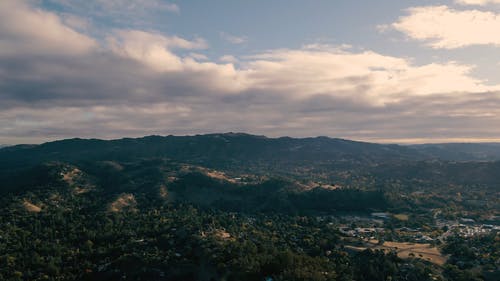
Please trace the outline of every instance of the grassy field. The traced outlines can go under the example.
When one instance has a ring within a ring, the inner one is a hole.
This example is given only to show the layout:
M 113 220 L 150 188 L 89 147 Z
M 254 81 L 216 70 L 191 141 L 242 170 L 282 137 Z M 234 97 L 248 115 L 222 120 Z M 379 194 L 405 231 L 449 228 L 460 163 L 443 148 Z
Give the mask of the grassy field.
M 395 251 L 399 257 L 403 259 L 412 258 L 417 258 L 425 260 L 435 264 L 441 266 L 446 263 L 447 257 L 440 252 L 438 248 L 433 246 L 429 244 L 424 244 L 404 242 L 385 242 L 381 245 L 379 245 L 377 240 L 368 240 L 370 241 L 365 241 L 364 245 L 356 245 L 358 246 L 350 245 L 346 245 L 345 247 L 347 250 L 357 252 L 365 250 L 368 248 L 373 249 L 378 249 L 386 251 Z
M 373 241 L 373 240 L 367 243 L 372 246 L 370 248 L 386 250 L 393 250 L 397 252 L 399 258 L 409 258 L 413 257 L 423 259 L 438 265 L 443 265 L 448 258 L 441 253 L 438 248 L 433 246 L 429 244 L 423 244 L 403 242 L 385 242 L 381 245 L 376 244 L 379 241 Z
M 408 221 L 409 218 L 408 215 L 404 214 L 396 214 L 392 216 L 395 216 L 393 217 L 401 221 Z

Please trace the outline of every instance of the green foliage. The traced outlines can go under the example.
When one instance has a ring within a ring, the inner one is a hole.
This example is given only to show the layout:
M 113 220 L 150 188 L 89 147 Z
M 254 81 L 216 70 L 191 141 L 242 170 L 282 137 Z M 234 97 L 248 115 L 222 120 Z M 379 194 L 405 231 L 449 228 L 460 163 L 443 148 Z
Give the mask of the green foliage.
M 403 260 L 394 253 L 372 250 L 353 252 L 347 250 L 348 237 L 342 237 L 335 214 L 365 215 L 375 210 L 409 214 L 408 220 L 389 219 L 383 223 L 387 231 L 379 235 L 381 239 L 407 239 L 396 230 L 402 226 L 440 234 L 442 229 L 433 228 L 436 217 L 455 219 L 465 214 L 478 220 L 485 220 L 498 214 L 499 199 L 496 189 L 500 181 L 497 162 L 460 163 L 437 160 L 430 162 L 427 148 L 417 151 L 407 147 L 379 145 L 324 138 L 302 139 L 281 138 L 275 139 L 238 134 L 219 134 L 191 137 L 150 137 L 110 141 L 73 139 L 33 146 L 10 147 L 0 150 L 0 234 L 0 280 L 265 280 L 385 280 L 425 281 L 430 280 L 495 280 L 500 252 L 498 234 L 468 239 L 452 236 L 442 247 L 451 257 L 443 269 L 415 257 Z M 133 194 L 134 207 L 111 210 L 110 205 L 122 194 Z M 212 177 L 203 172 L 208 168 L 216 168 L 226 173 L 231 180 Z M 82 172 L 70 180 L 64 180 L 63 175 L 77 168 Z M 26 210 L 23 201 L 38 206 L 40 212 Z

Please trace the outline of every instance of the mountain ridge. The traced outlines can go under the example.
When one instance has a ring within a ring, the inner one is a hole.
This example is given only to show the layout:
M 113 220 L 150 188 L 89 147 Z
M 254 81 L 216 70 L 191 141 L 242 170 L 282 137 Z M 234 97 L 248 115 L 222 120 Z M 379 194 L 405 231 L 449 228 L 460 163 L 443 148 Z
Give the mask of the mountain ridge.
M 395 161 L 402 159 L 425 159 L 424 155 L 408 147 L 390 144 L 377 144 L 324 137 L 306 138 L 292 138 L 288 137 L 274 138 L 238 133 L 228 133 L 187 136 L 147 136 L 139 138 L 125 138 L 113 140 L 85 139 L 78 138 L 61 140 L 35 145 L 19 145 L 6 148 L 0 150 L 0 165 L 24 165 L 39 161 L 53 161 L 76 162 L 87 160 L 107 160 L 112 157 L 122 160 L 146 157 L 164 157 L 181 161 L 189 160 L 193 162 L 228 165 L 233 162 L 290 161 L 339 161 L 348 160 L 368 162 Z
M 153 135 L 135 138 L 125 138 L 106 140 L 94 138 L 87 139 L 83 138 L 74 138 L 58 140 L 39 144 L 22 144 L 4 147 L 0 147 L 0 162 L 2 154 L 30 150 L 35 153 L 53 153 L 57 151 L 73 152 L 79 150 L 99 149 L 108 152 L 123 148 L 143 148 L 149 146 L 156 149 L 158 153 L 173 154 L 167 147 L 182 149 L 192 148 L 195 144 L 201 146 L 208 144 L 212 149 L 233 148 L 238 147 L 242 152 L 249 151 L 244 146 L 256 146 L 252 154 L 265 150 L 279 150 L 293 154 L 305 149 L 311 153 L 318 152 L 321 156 L 324 152 L 331 156 L 340 154 L 361 155 L 374 155 L 406 158 L 404 159 L 427 160 L 438 159 L 448 161 L 491 161 L 500 160 L 500 143 L 454 143 L 420 144 L 408 145 L 375 143 L 323 136 L 296 138 L 286 136 L 280 137 L 269 137 L 238 132 L 238 133 L 229 132 L 227 133 L 216 133 L 178 136 L 170 135 L 165 136 Z

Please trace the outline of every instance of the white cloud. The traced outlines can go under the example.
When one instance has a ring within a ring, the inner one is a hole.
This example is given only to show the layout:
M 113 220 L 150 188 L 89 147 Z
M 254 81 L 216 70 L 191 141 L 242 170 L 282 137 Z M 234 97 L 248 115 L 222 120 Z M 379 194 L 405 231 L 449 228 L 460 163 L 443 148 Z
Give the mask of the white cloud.
M 444 6 L 428 6 L 424 7 L 416 7 L 408 9 L 408 15 L 399 18 L 398 21 L 392 24 L 392 28 L 404 33 L 411 38 L 417 40 L 422 41 L 432 48 L 452 49 L 475 45 L 500 45 L 500 37 L 498 31 L 500 28 L 500 15 L 492 12 L 473 10 L 457 10 Z
M 175 36 L 164 36 L 157 33 L 153 33 L 137 30 L 118 30 L 108 37 L 108 44 L 111 50 L 115 53 L 122 56 L 127 57 L 143 62 L 159 71 L 177 71 L 183 69 L 183 63 L 182 58 L 173 53 L 172 49 L 203 49 L 207 47 L 207 43 L 203 39 L 199 38 L 191 41 Z
M 237 63 L 239 61 L 235 56 L 229 55 L 224 55 L 219 58 L 219 61 L 226 63 Z
M 86 53 L 96 48 L 97 44 L 94 39 L 76 31 L 63 23 L 63 20 L 56 14 L 32 7 L 27 5 L 21 1 L 9 0 L 2 0 L 0 4 L 0 56 L 15 53 L 23 53 L 38 54 L 73 55 Z
M 193 45 L 193 43 L 179 38 L 173 38 L 173 39 L 157 34 L 153 34 L 141 31 L 132 30 L 130 31 L 117 31 L 115 35 L 108 37 L 108 42 L 109 46 L 114 53 L 126 58 L 131 58 L 144 63 L 159 71 L 176 71 L 182 69 L 182 63 L 181 59 L 169 50 L 168 46 L 173 43 L 173 45 L 178 47 L 180 45 L 187 47 Z
M 349 98 L 355 95 L 357 100 L 378 106 L 396 101 L 407 96 L 423 96 L 441 93 L 458 92 L 481 92 L 495 90 L 499 87 L 486 86 L 484 81 L 471 77 L 470 73 L 474 66 L 460 64 L 455 62 L 440 64 L 415 65 L 408 59 L 382 55 L 371 51 L 357 52 L 347 50 L 343 47 L 325 46 L 306 47 L 298 50 L 277 50 L 249 57 L 240 63 L 241 67 L 237 68 L 233 65 L 239 60 L 232 56 L 224 56 L 219 59 L 223 64 L 207 61 L 200 62 L 191 56 L 182 57 L 174 52 L 173 48 L 193 49 L 204 45 L 176 37 L 171 37 L 134 30 L 116 31 L 109 39 L 109 47 L 115 54 L 141 63 L 158 72 L 181 74 L 188 77 L 193 86 L 202 89 L 209 87 L 221 93 L 242 94 L 246 91 L 258 91 L 280 93 L 286 93 L 290 99 L 304 99 L 319 95 L 325 95 L 334 97 Z
M 173 74 L 181 74 L 187 78 L 186 83 L 192 83 L 196 87 L 201 87 L 224 92 L 234 92 L 240 90 L 243 86 L 242 75 L 236 70 L 232 64 L 218 64 L 211 62 L 204 62 L 197 61 L 195 57 L 191 56 L 182 57 L 173 52 L 174 49 L 196 49 L 205 48 L 207 45 L 203 39 L 198 39 L 191 41 L 176 36 L 170 37 L 159 34 L 136 30 L 118 30 L 108 37 L 108 44 L 110 49 L 113 53 L 125 58 L 132 59 L 145 65 L 150 67 L 155 71 Z
M 134 46 L 155 45 L 161 46 L 168 49 L 206 49 L 208 46 L 207 42 L 201 38 L 197 38 L 194 40 L 189 40 L 176 36 L 166 36 L 159 33 L 148 32 L 139 30 L 115 30 L 109 37 L 123 42 L 129 44 L 134 44 Z
M 484 6 L 490 4 L 500 4 L 500 0 L 455 0 L 456 3 L 463 5 L 471 5 Z
M 274 90 L 287 92 L 294 97 L 308 97 L 320 94 L 341 97 L 351 97 L 378 105 L 396 101 L 405 96 L 425 96 L 439 93 L 460 92 L 478 92 L 491 90 L 499 88 L 485 86 L 481 80 L 471 77 L 470 72 L 474 66 L 463 65 L 453 62 L 441 64 L 414 65 L 410 60 L 396 57 L 382 55 L 374 52 L 368 51 L 358 53 L 332 48 L 328 48 L 324 50 L 282 50 L 256 56 L 254 60 L 247 63 L 247 77 L 251 86 L 264 90 Z

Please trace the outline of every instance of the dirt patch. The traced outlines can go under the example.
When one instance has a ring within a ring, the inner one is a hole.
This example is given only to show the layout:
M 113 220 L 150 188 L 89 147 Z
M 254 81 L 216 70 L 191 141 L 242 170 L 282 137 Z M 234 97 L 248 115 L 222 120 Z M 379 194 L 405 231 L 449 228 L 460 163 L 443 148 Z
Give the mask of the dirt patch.
M 136 212 L 137 203 L 134 195 L 132 194 L 121 194 L 115 201 L 111 203 L 108 209 L 111 212 L 118 212 L 129 211 Z
M 214 170 L 210 170 L 205 168 L 201 168 L 200 166 L 199 170 L 203 173 L 209 177 L 220 180 L 226 181 L 231 183 L 235 183 L 238 182 L 234 179 L 229 177 L 223 172 Z
M 397 214 L 393 215 L 393 217 L 401 221 L 407 221 L 409 220 L 409 216 L 405 214 Z
M 73 189 L 73 193 L 77 195 L 89 192 L 91 190 L 90 188 L 86 188 L 77 186 Z
M 329 190 L 335 190 L 343 188 L 339 185 L 335 185 L 327 184 L 319 182 L 308 182 L 306 183 L 298 183 L 298 184 L 302 191 L 309 191 L 318 188 Z
M 23 206 L 26 211 L 34 213 L 38 213 L 41 212 L 42 208 L 26 200 L 23 201 Z
M 318 187 L 329 190 L 335 190 L 343 188 L 339 185 L 323 184 L 319 184 L 319 186 Z
M 74 168 L 67 171 L 64 171 L 60 173 L 62 177 L 62 180 L 66 182 L 67 184 L 71 186 L 75 184 L 75 179 L 80 176 L 81 176 L 82 172 L 78 168 Z
M 220 240 L 234 240 L 234 239 L 229 232 L 228 232 L 224 229 L 212 229 L 207 232 L 203 231 L 200 236 L 203 238 L 211 237 Z
M 167 179 L 168 184 L 169 183 L 172 183 L 178 180 L 178 178 L 173 176 L 169 176 Z
M 215 235 L 217 238 L 225 240 L 231 238 L 231 237 L 230 233 L 229 233 L 223 229 L 222 229 L 215 231 Z
M 223 181 L 229 182 L 234 184 L 240 182 L 237 180 L 242 178 L 233 178 L 225 174 L 224 172 L 206 168 L 205 167 L 197 166 L 192 166 L 186 165 L 181 167 L 181 173 L 196 172 L 198 172 L 207 176 L 211 178 Z M 176 179 L 175 177 L 174 180 Z
M 94 188 L 94 185 L 90 183 L 83 172 L 77 168 L 73 168 L 71 169 L 65 170 L 60 173 L 61 177 L 62 175 L 62 180 L 67 183 L 69 187 L 73 188 L 73 193 L 77 195 L 89 192 L 90 191 Z
M 161 185 L 159 189 L 159 194 L 161 198 L 166 199 L 168 198 L 168 193 L 167 189 L 165 185 Z
M 357 252 L 361 252 L 367 249 L 366 247 L 360 247 L 348 245 L 344 246 L 345 249 L 349 251 Z
M 261 183 L 269 179 L 267 176 L 258 175 L 250 174 L 234 174 L 230 172 L 227 175 L 225 171 L 216 170 L 200 166 L 188 165 L 182 165 L 179 170 L 179 175 L 196 172 L 194 173 L 200 173 L 206 176 L 220 181 L 224 181 L 232 184 L 236 184 L 240 186 L 244 185 L 248 185 Z M 173 182 L 179 179 L 174 176 L 169 176 L 167 179 L 167 183 Z

